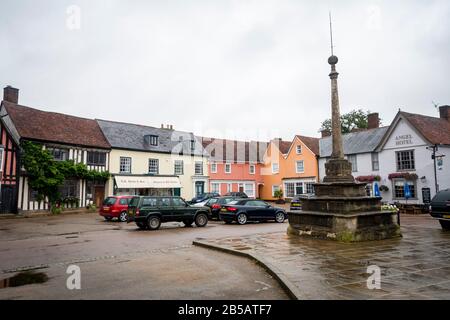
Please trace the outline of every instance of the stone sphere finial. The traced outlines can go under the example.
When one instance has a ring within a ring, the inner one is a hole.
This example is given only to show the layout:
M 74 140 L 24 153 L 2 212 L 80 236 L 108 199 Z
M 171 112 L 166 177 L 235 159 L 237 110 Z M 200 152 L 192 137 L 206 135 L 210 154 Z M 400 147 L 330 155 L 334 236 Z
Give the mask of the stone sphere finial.
M 329 57 L 328 62 L 331 65 L 336 65 L 338 62 L 338 57 L 334 55 L 333 55 Z

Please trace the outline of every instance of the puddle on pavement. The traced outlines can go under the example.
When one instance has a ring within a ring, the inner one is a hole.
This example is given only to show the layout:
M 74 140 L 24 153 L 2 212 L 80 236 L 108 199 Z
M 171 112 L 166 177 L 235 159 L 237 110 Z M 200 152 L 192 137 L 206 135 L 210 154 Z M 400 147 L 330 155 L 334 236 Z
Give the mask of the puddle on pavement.
M 48 281 L 48 276 L 44 273 L 40 272 L 38 273 L 30 271 L 26 271 L 16 274 L 15 276 L 1 280 L 0 281 L 0 289 L 10 287 L 15 287 L 24 286 L 30 284 L 37 284 L 44 283 Z

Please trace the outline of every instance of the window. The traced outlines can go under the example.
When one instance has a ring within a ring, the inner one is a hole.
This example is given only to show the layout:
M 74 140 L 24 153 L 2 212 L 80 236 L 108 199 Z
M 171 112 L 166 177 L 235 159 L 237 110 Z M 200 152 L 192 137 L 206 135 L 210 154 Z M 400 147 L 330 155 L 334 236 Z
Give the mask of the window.
M 245 205 L 247 206 L 262 207 L 266 207 L 267 205 L 268 204 L 263 201 L 257 200 L 253 200 L 251 201 L 247 201 Z
M 405 195 L 404 190 L 405 183 L 407 183 L 409 187 L 411 195 L 411 198 L 415 199 L 416 197 L 416 187 L 414 182 L 412 181 L 407 181 L 404 179 L 396 179 L 393 181 L 394 187 L 394 191 L 393 189 L 394 195 L 394 199 L 405 199 Z
M 171 205 L 171 198 L 161 198 L 160 201 L 162 207 L 170 207 Z
M 190 147 L 191 151 L 194 151 L 195 149 L 195 140 L 191 140 L 190 143 Z
M 154 175 L 158 175 L 159 173 L 159 160 L 157 159 L 149 159 L 149 162 L 148 173 Z
M 157 205 L 157 198 L 144 198 L 142 204 L 142 206 L 156 207 Z M 136 199 L 135 197 L 134 199 Z
M 173 205 L 179 207 L 186 207 L 186 204 L 182 199 L 178 198 L 173 198 L 172 201 L 173 201 Z
M 87 165 L 104 166 L 106 165 L 106 153 L 102 152 L 87 152 Z
M 280 186 L 278 185 L 273 185 L 272 188 L 272 196 L 275 197 L 275 192 L 276 192 L 280 190 Z
M 230 174 L 231 172 L 231 165 L 230 163 L 226 163 L 225 166 L 225 172 L 226 174 Z
M 302 160 L 300 161 L 296 161 L 296 173 L 304 173 L 304 161 Z
M 272 173 L 279 173 L 279 164 L 277 163 L 272 163 Z
M 211 164 L 211 173 L 217 173 L 217 165 L 218 164 L 215 163 Z
M 415 165 L 414 150 L 410 150 L 408 151 L 402 151 L 396 152 L 397 162 L 397 171 L 414 170 L 415 170 Z
M 295 183 L 285 183 L 285 196 L 288 198 L 293 198 L 295 195 Z
M 131 173 L 131 158 L 129 157 L 120 157 L 120 173 Z
M 183 160 L 175 160 L 174 165 L 174 174 L 177 175 L 183 175 L 184 173 L 184 165 Z
M 352 172 L 356 172 L 358 171 L 357 164 L 357 155 L 349 155 L 348 154 L 347 159 L 352 165 Z
M 129 199 L 123 198 L 124 199 L 120 199 L 119 202 L 120 205 L 128 205 L 129 201 Z
M 296 147 L 296 151 L 297 155 L 301 155 L 302 153 L 302 146 L 301 145 L 297 145 Z
M 378 171 L 379 169 L 379 154 L 377 153 L 373 153 L 371 154 L 372 166 L 372 171 Z
M 47 149 L 56 161 L 63 161 L 68 160 L 68 155 L 69 153 L 67 149 L 55 148 L 47 148 Z
M 303 183 L 301 182 L 297 183 L 296 182 L 296 186 L 295 189 L 296 187 L 295 193 L 296 195 L 300 195 L 304 193 Z
M 149 138 L 149 142 L 151 146 L 158 146 L 159 142 L 159 137 L 155 135 L 150 135 Z
M 244 191 L 247 195 L 247 196 L 251 198 L 255 196 L 255 191 L 254 184 L 252 183 L 248 183 L 250 184 L 245 184 L 244 187 Z
M 79 196 L 78 191 L 78 181 L 73 179 L 68 179 L 70 180 L 65 180 L 63 184 L 59 189 L 58 191 L 59 191 L 61 198 L 77 197 Z
M 256 170 L 256 166 L 253 164 L 252 163 L 249 167 L 249 173 L 253 175 L 255 174 Z
M 215 193 L 220 193 L 220 183 L 211 183 L 211 191 Z
M 203 162 L 199 161 L 197 162 L 195 162 L 195 175 L 203 175 Z
M 310 182 L 305 184 L 306 186 L 306 193 L 309 194 L 314 194 L 314 184 L 313 182 Z
M 233 184 L 229 183 L 227 185 L 227 193 L 228 193 L 232 192 L 232 185 Z

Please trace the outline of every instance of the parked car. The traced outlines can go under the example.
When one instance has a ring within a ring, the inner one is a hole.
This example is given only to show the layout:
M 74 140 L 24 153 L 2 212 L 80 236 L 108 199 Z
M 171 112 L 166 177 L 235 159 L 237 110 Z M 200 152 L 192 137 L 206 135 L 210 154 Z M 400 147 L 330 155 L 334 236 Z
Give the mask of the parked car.
M 228 196 L 238 198 L 248 198 L 248 195 L 244 192 L 230 192 L 225 195 L 226 196 Z
M 210 199 L 211 198 L 221 196 L 217 193 L 204 193 L 202 194 L 197 196 L 193 198 L 192 199 L 190 202 L 191 204 L 195 204 L 198 203 L 203 202 Z
M 450 189 L 446 189 L 437 193 L 434 197 L 431 202 L 430 209 L 430 213 L 433 218 L 438 219 L 441 225 L 444 230 L 450 230 Z
M 220 219 L 226 223 L 231 223 L 234 221 L 241 225 L 245 224 L 249 221 L 263 221 L 274 220 L 279 223 L 283 223 L 287 219 L 287 215 L 284 209 L 274 207 L 261 200 L 249 199 L 233 200 L 221 208 L 220 215 Z
M 190 205 L 180 197 L 166 197 L 144 196 L 137 197 L 133 197 L 130 202 L 128 212 L 128 223 L 133 222 L 141 229 L 158 230 L 163 222 L 183 222 L 186 227 L 190 226 L 194 223 L 199 227 L 204 227 L 207 225 L 210 214 L 209 208 L 205 207 L 195 207 Z
M 126 222 L 127 220 L 128 205 L 133 196 L 110 196 L 105 199 L 100 209 L 99 210 L 99 214 L 105 218 L 105 220 L 109 221 L 113 219 L 113 218 L 117 218 L 120 222 Z
M 290 210 L 302 210 L 302 203 L 300 197 L 297 196 L 292 199 L 290 203 Z
M 205 206 L 210 208 L 211 212 L 211 217 L 217 219 L 219 219 L 220 209 L 221 211 L 222 206 L 227 204 L 231 202 L 232 201 L 240 199 L 238 198 L 237 198 L 229 196 L 224 196 L 226 197 L 217 197 L 209 199 L 205 205 Z

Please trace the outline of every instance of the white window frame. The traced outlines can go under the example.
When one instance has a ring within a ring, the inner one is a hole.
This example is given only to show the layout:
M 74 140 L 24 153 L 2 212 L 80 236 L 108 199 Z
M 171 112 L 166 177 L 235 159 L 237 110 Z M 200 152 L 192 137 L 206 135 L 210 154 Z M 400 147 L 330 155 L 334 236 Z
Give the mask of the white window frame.
M 279 173 L 279 163 L 272 163 L 272 174 L 276 174 Z M 276 165 L 276 170 L 275 168 Z
M 255 196 L 255 184 L 253 183 L 245 183 L 244 186 L 244 193 L 246 193 L 249 198 L 254 198 Z M 249 187 L 250 185 L 250 189 Z
M 295 170 L 296 168 L 296 173 L 304 173 L 305 171 L 305 167 L 304 160 L 299 160 L 295 162 L 296 167 Z M 303 170 L 299 171 L 299 163 L 302 163 Z
M 120 173 L 131 174 L 132 172 L 132 158 L 130 157 L 120 157 L 119 162 L 119 171 Z M 126 170 L 122 170 L 122 168 L 126 168 L 127 167 L 130 169 Z M 125 161 L 127 161 L 130 163 L 125 163 Z
M 256 165 L 254 164 L 250 164 L 249 167 L 249 174 L 254 175 L 256 174 Z
M 272 185 L 272 197 L 275 197 L 274 193 L 278 190 L 279 190 L 282 188 L 278 185 Z M 277 188 L 277 190 L 274 189 Z
M 302 145 L 297 145 L 296 148 L 296 153 L 297 155 L 301 155 L 302 153 L 302 149 L 303 151 Z
M 231 174 L 232 170 L 231 167 L 231 163 L 225 163 L 224 168 L 225 175 L 226 174 Z M 229 170 L 226 169 L 229 168 Z
M 211 183 L 211 192 L 215 193 L 219 193 L 220 195 L 221 184 L 219 183 Z
M 159 159 L 150 158 L 148 162 L 148 172 L 149 174 L 158 175 L 159 173 Z M 156 172 L 152 172 L 151 169 L 152 165 L 151 164 L 152 160 L 154 162 L 156 162 Z
M 211 173 L 217 173 L 217 163 L 212 163 L 211 166 Z
M 374 152 L 372 153 L 371 153 L 372 171 L 379 171 L 380 169 L 379 154 L 378 152 Z M 376 163 L 376 167 L 375 165 Z
M 227 186 L 227 193 L 233 192 L 232 191 L 232 183 L 228 183 L 226 184 Z
M 198 176 L 202 176 L 204 171 L 203 168 L 203 162 L 201 161 L 196 161 L 194 165 L 194 174 Z M 200 170 L 196 170 L 198 169 L 200 168 Z
M 175 160 L 174 163 L 174 174 L 177 175 L 184 175 L 184 161 L 182 160 Z M 181 166 L 181 172 L 177 171 L 177 166 Z
M 347 159 L 352 165 L 352 172 L 358 172 L 358 167 L 357 154 L 350 154 L 352 155 L 347 155 Z M 354 162 L 349 160 L 351 159 L 350 158 L 354 159 Z

